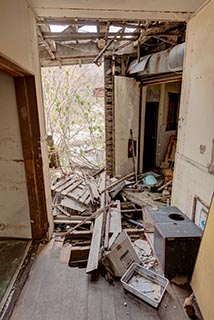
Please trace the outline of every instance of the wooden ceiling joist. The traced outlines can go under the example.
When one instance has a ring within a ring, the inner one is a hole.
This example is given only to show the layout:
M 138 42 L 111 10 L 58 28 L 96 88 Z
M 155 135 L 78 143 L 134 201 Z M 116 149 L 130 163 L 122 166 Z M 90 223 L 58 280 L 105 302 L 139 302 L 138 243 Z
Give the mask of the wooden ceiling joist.
M 185 23 L 181 22 L 153 21 L 135 21 L 131 20 L 127 21 L 96 19 L 88 20 L 90 19 L 58 18 L 53 17 L 47 18 L 41 17 L 37 19 L 40 54 L 40 58 L 42 66 L 48 66 L 57 65 L 60 61 L 60 65 L 75 64 L 81 60 L 81 63 L 95 63 L 100 64 L 102 56 L 111 54 L 128 55 L 134 56 L 136 55 L 147 54 L 165 49 L 182 40 L 185 32 Z M 51 32 L 51 25 L 65 26 L 64 30 L 60 32 Z M 95 26 L 96 28 L 91 28 L 88 26 Z
M 70 41 L 78 39 L 79 40 L 88 40 L 92 39 L 105 38 L 106 33 L 91 33 L 93 32 L 85 33 L 78 32 L 74 33 L 68 33 L 48 32 L 44 32 L 43 35 L 44 39 L 48 40 L 61 41 Z M 118 40 L 122 39 L 120 38 L 124 38 L 127 40 L 135 40 L 137 39 L 137 35 L 132 33 L 128 33 L 122 32 L 124 33 L 120 33 Z M 116 35 L 116 33 L 114 32 L 108 33 L 108 38 L 114 38 Z M 114 39 L 117 40 L 117 38 Z
M 105 26 L 108 24 L 110 24 L 116 27 L 127 28 L 140 29 L 138 30 L 145 29 L 145 21 L 144 23 L 138 22 L 122 22 L 111 20 L 113 21 L 107 20 L 108 21 L 98 20 L 78 20 L 80 19 L 73 20 L 69 18 L 63 18 L 65 19 L 59 18 L 52 18 L 50 19 L 41 19 L 37 21 L 37 25 L 62 25 L 60 26 L 78 25 L 97 26 L 97 25 L 101 26 Z

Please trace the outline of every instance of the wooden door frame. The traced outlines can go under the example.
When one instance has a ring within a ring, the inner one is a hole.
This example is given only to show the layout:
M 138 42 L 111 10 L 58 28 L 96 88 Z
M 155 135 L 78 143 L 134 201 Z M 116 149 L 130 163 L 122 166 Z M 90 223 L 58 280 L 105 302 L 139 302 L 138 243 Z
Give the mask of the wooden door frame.
M 32 237 L 35 240 L 39 240 L 46 239 L 47 237 L 49 225 L 46 202 L 45 191 L 43 168 L 43 162 L 41 150 L 41 138 L 39 121 L 37 100 L 35 82 L 35 77 L 28 71 L 24 69 L 19 65 L 2 54 L 0 52 L 0 70 L 14 77 L 14 81 L 18 114 L 19 123 L 25 170 L 28 194 Z

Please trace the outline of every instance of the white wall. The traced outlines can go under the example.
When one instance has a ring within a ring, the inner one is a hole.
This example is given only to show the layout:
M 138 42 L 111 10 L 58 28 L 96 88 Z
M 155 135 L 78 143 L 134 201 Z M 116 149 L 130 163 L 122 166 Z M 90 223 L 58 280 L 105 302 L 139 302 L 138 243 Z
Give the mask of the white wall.
M 15 91 L 13 77 L 0 72 L 0 111 L 1 115 L 0 120 L 0 236 L 31 238 L 31 231 L 29 207 L 27 190 L 24 164 L 18 118 Z
M 191 217 L 193 202 L 193 197 L 197 195 L 208 204 L 210 203 L 212 194 L 214 189 L 214 175 L 208 174 L 208 166 L 211 160 L 211 154 L 212 140 L 214 137 L 214 65 L 213 61 L 214 43 L 214 2 L 212 1 L 199 12 L 189 21 L 187 26 L 186 55 L 183 76 L 181 103 L 179 119 L 179 128 L 177 152 L 173 188 L 173 204 L 177 206 Z M 201 149 L 205 150 L 203 153 Z
M 117 175 L 124 176 L 129 173 L 133 172 L 133 159 L 128 157 L 128 140 L 130 137 L 130 128 L 133 132 L 133 139 L 137 141 L 136 148 L 138 152 L 138 144 L 139 112 L 139 104 L 140 90 L 139 85 L 134 79 L 120 76 L 116 76 L 115 79 L 115 174 Z M 137 165 L 138 155 L 137 153 L 136 162 L 136 167 Z
M 199 8 L 206 0 L 187 0 L 189 1 L 182 0 L 178 1 L 166 0 L 156 0 L 150 1 L 146 0 L 118 1 L 110 0 L 106 1 L 94 0 L 74 0 L 70 1 L 66 0 L 29 0 L 38 15 L 49 17 L 75 17 L 95 18 L 109 18 L 122 19 L 120 20 L 128 19 L 151 20 L 164 20 L 168 19 L 181 21 L 190 17 L 192 12 Z
M 181 86 L 180 82 L 173 82 L 171 83 L 162 84 L 161 87 L 161 94 L 159 107 L 158 122 L 157 144 L 156 161 L 156 165 L 159 167 L 164 160 L 170 136 L 172 135 L 176 135 L 176 130 L 174 130 L 166 131 L 167 122 L 168 110 L 169 101 L 168 97 L 168 93 L 180 93 L 181 88 L 179 87 Z
M 41 142 L 43 162 L 43 169 L 45 180 L 45 194 L 47 202 L 47 210 L 49 215 L 50 225 L 50 234 L 52 231 L 53 226 L 51 222 L 51 198 L 49 176 L 48 171 L 48 167 L 46 137 L 45 122 L 42 95 L 42 90 L 40 78 L 40 67 L 38 55 L 38 48 L 36 30 L 36 23 L 34 14 L 28 4 L 27 0 L 2 0 L 0 3 L 0 53 L 25 69 L 35 76 L 37 96 L 38 108 L 41 136 Z

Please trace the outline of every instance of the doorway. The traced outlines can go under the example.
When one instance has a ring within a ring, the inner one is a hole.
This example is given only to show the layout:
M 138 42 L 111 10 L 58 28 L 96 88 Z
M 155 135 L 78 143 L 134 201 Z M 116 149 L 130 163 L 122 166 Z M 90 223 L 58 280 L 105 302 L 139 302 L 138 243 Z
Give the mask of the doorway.
M 158 113 L 159 102 L 148 102 L 146 103 L 145 122 L 144 143 L 143 167 L 143 170 L 146 171 L 153 169 L 156 165 L 156 153 L 157 133 Z

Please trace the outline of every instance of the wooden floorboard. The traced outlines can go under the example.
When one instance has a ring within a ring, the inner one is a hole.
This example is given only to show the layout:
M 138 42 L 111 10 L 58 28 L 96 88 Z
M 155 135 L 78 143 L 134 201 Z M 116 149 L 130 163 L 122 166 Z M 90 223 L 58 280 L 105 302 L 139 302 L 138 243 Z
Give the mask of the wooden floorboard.
M 68 267 L 68 262 L 70 249 L 62 248 L 62 242 L 55 242 L 53 240 L 48 244 L 43 246 L 35 260 L 32 270 L 11 316 L 11 320 L 153 320 L 164 319 L 169 320 L 184 319 L 179 300 L 173 296 L 174 292 L 172 288 L 169 289 L 169 293 L 165 296 L 160 308 L 157 310 L 145 303 L 130 294 L 126 294 L 119 282 L 115 282 L 115 286 L 111 286 L 100 276 L 98 281 L 91 281 L 91 276 L 86 274 L 86 269 L 72 268 Z M 163 306 L 167 304 L 167 309 Z
M 9 290 L 11 289 L 19 271 L 26 255 L 30 245 L 30 241 L 26 240 L 7 238 L 9 239 L 0 238 L 0 310 L 3 306 L 7 295 Z

